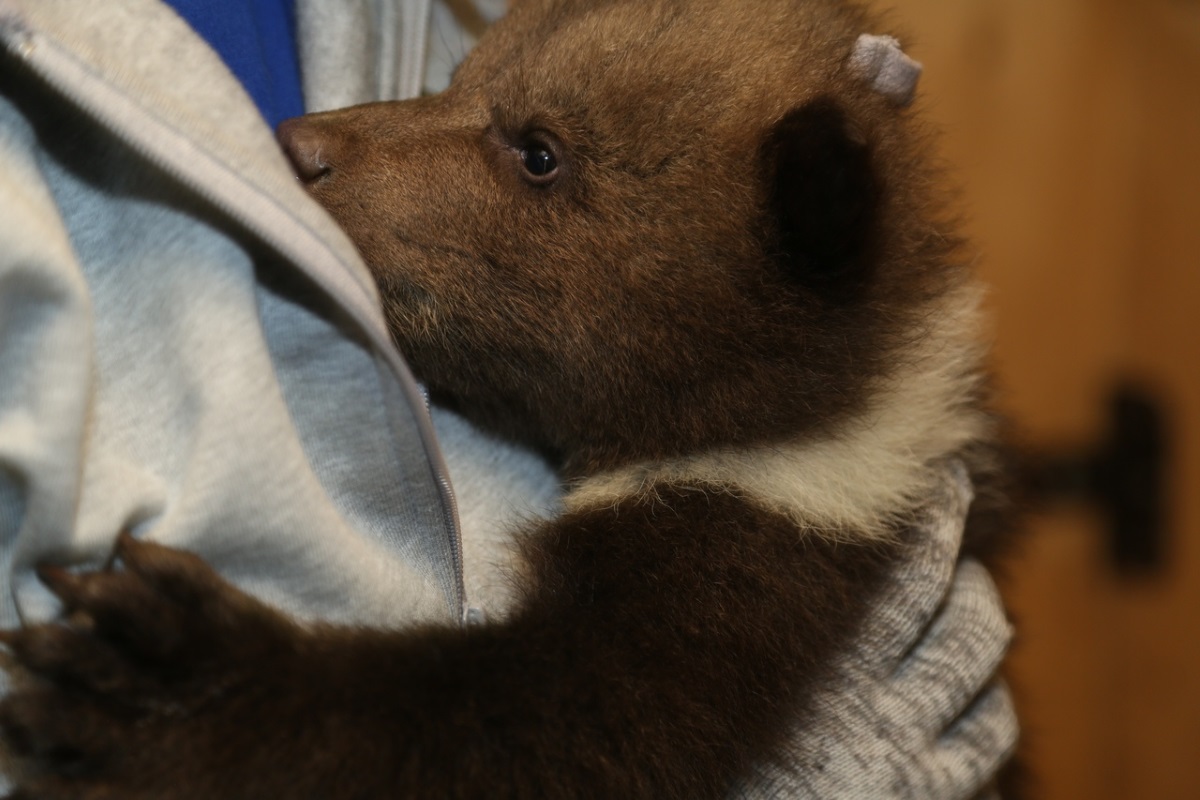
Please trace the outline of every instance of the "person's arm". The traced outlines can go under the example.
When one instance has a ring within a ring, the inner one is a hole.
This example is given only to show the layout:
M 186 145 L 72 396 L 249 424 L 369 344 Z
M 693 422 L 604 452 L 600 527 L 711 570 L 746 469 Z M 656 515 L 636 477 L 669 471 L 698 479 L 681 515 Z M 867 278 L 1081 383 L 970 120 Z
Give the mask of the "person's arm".
M 1011 629 L 995 587 L 986 570 L 976 561 L 957 559 L 971 491 L 966 477 L 957 468 L 948 474 L 942 495 L 929 504 L 921 538 L 883 597 L 876 603 L 853 652 L 840 664 L 841 681 L 818 697 L 818 709 L 808 725 L 795 733 L 794 763 L 767 767 L 732 795 L 740 799 L 782 800 L 796 798 L 974 798 L 989 787 L 1012 755 L 1019 732 L 1008 689 L 996 675 L 1011 638 Z

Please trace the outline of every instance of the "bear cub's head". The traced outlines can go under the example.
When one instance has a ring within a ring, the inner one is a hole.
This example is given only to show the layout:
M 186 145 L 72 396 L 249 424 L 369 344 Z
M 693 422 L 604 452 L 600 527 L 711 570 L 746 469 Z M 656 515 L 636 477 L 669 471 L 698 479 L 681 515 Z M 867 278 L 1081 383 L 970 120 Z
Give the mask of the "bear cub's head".
M 926 322 L 958 280 L 952 231 L 940 220 L 920 128 L 854 61 L 859 35 L 877 32 L 873 19 L 858 6 L 829 0 L 522 0 L 483 38 L 439 96 L 360 106 L 289 121 L 279 133 L 300 178 L 352 238 L 378 282 L 394 338 L 420 380 L 484 424 L 555 454 L 575 473 L 723 447 L 749 447 L 828 435 L 866 411 L 881 387 L 929 332 Z

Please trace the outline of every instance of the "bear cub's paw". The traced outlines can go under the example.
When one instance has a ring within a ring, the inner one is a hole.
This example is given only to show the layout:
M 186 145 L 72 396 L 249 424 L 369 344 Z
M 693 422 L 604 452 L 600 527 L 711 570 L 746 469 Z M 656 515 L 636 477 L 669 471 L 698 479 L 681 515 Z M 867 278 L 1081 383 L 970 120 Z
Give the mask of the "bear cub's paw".
M 39 578 L 63 603 L 63 621 L 0 632 L 17 674 L 15 691 L 0 703 L 0 743 L 15 763 L 18 797 L 84 798 L 118 796 L 125 798 L 199 797 L 212 785 L 204 765 L 214 763 L 207 755 L 240 747 L 226 736 L 231 729 L 253 729 L 253 719 L 235 720 L 263 702 L 259 695 L 281 691 L 304 648 L 305 634 L 299 626 L 222 580 L 198 556 L 121 535 L 115 553 L 121 567 L 75 574 L 59 567 L 40 567 Z M 161 785 L 156 776 L 170 771 L 172 786 Z

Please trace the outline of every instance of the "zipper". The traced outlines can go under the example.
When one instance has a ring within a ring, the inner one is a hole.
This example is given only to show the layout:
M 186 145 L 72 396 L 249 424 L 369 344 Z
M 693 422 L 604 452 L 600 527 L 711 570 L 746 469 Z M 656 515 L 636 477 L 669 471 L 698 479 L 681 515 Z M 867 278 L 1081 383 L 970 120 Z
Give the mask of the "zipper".
M 416 422 L 426 458 L 441 501 L 443 521 L 448 532 L 453 571 L 453 599 L 461 623 L 466 623 L 467 611 L 460 523 L 448 469 L 437 441 L 424 393 L 399 355 L 381 321 L 372 288 L 317 234 L 263 189 L 247 181 L 199 143 L 104 80 L 65 49 L 23 27 L 18 19 L 0 17 L 0 37 L 33 71 L 141 155 L 250 230 L 294 265 L 339 303 L 356 322 L 397 379 Z

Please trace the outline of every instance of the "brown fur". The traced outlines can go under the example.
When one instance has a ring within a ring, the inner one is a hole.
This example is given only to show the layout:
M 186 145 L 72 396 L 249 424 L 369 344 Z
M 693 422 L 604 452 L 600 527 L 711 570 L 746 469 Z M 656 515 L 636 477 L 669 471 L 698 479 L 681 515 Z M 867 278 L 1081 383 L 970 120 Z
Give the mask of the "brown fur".
M 322 114 L 284 125 L 279 134 L 311 192 L 348 231 L 377 277 L 395 339 L 422 379 L 481 423 L 547 451 L 579 485 L 571 512 L 525 534 L 524 596 L 508 620 L 479 628 L 390 631 L 302 628 L 228 587 L 195 558 L 124 539 L 125 570 L 73 578 L 52 570 L 45 577 L 69 606 L 87 611 L 96 631 L 44 626 L 8 636 L 20 661 L 61 686 L 18 693 L 0 709 L 6 739 L 34 766 L 24 785 L 32 796 L 91 797 L 92 787 L 119 786 L 123 797 L 719 798 L 755 764 L 775 759 L 904 546 L 907 518 L 920 499 L 896 489 L 862 528 L 758 501 L 744 477 L 712 469 L 694 480 L 678 459 L 835 443 L 862 428 L 915 365 L 933 361 L 952 389 L 935 409 L 951 427 L 985 430 L 973 352 L 939 340 L 939 320 L 969 279 L 953 259 L 957 239 L 944 219 L 921 128 L 846 67 L 857 35 L 880 30 L 859 7 L 834 1 L 524 0 L 487 35 L 442 96 Z M 929 455 L 966 457 L 980 477 L 989 463 L 986 444 L 972 438 Z M 642 464 L 653 492 L 609 491 L 607 480 Z M 522 156 L 541 147 L 558 162 L 552 179 L 529 174 Z
M 946 267 L 955 237 L 939 224 L 920 129 L 845 68 L 857 33 L 871 29 L 862 12 L 838 2 L 519 4 L 460 68 L 449 92 L 410 103 L 371 105 L 310 117 L 290 136 L 317 139 L 324 173 L 310 183 L 313 193 L 350 233 L 380 282 L 397 341 L 419 374 L 478 418 L 560 455 L 572 474 L 728 444 L 758 444 L 830 427 L 862 407 L 866 383 L 904 355 L 915 322 L 958 276 Z M 826 195 L 804 196 L 802 167 L 779 175 L 780 141 L 808 120 L 813 147 L 803 154 L 818 165 L 843 119 L 848 143 L 869 153 L 877 208 L 848 233 L 869 236 L 850 277 L 791 253 L 770 205 L 792 201 L 792 215 L 830 222 Z M 522 177 L 519 150 L 544 138 L 560 151 L 562 177 L 550 187 L 532 186 Z

